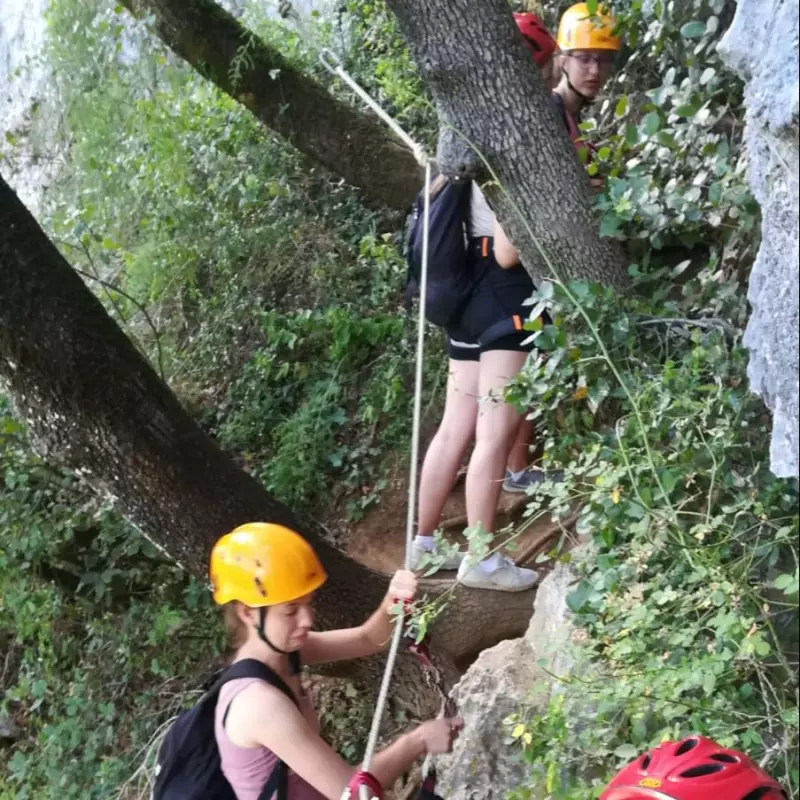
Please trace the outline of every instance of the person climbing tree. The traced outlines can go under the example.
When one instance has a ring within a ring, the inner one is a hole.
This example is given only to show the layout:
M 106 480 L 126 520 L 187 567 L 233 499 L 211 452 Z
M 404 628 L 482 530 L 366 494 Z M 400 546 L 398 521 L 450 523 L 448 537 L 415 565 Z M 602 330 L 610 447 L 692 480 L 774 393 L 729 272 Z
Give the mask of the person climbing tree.
M 559 108 L 571 138 L 585 150 L 584 160 L 590 160 L 593 148 L 583 141 L 579 127 L 583 111 L 594 102 L 610 78 L 622 41 L 616 32 L 617 20 L 600 8 L 594 16 L 586 3 L 577 3 L 566 10 L 560 21 L 557 40 L 560 51 L 561 78 L 553 94 L 553 98 Z M 592 178 L 592 187 L 596 191 L 602 188 L 602 178 Z
M 470 528 L 479 525 L 492 532 L 506 464 L 522 420 L 518 411 L 504 401 L 503 390 L 510 379 L 519 371 L 532 347 L 529 332 L 522 330 L 522 321 L 527 316 L 524 304 L 535 288 L 531 279 L 517 259 L 511 264 L 496 257 L 496 246 L 510 247 L 477 183 L 471 183 L 465 224 L 468 247 L 466 268 L 475 280 L 456 318 L 446 326 L 449 362 L 449 376 L 443 418 L 426 454 L 420 480 L 418 529 L 414 542 L 411 566 L 418 567 L 425 554 L 435 550 L 433 535 L 445 503 L 455 481 L 461 460 L 474 437 L 475 445 L 466 476 L 467 517 Z M 459 569 L 458 580 L 473 588 L 522 591 L 536 585 L 537 572 L 516 567 L 512 561 L 497 552 L 479 564 L 471 564 L 459 554 L 441 561 L 441 569 Z M 554 81 L 555 40 L 535 14 L 515 14 L 515 19 L 525 42 L 546 79 Z
M 234 654 L 232 666 L 251 660 L 264 665 L 281 680 L 274 683 L 248 677 L 231 679 L 220 688 L 215 711 L 215 735 L 223 774 L 233 788 L 237 800 L 258 800 L 266 783 L 278 769 L 288 769 L 285 800 L 339 799 L 357 773 L 320 737 L 318 722 L 308 696 L 304 693 L 298 672 L 300 665 L 367 657 L 381 651 L 392 637 L 393 621 L 389 611 L 395 603 L 413 600 L 418 581 L 412 572 L 397 571 L 382 604 L 368 620 L 356 628 L 322 632 L 313 631 L 314 616 L 312 605 L 315 591 L 326 581 L 326 572 L 310 545 L 296 532 L 276 524 L 248 523 L 223 536 L 213 548 L 210 559 L 210 575 L 215 603 L 224 607 L 225 631 Z M 462 724 L 459 719 L 438 718 L 421 724 L 373 757 L 369 772 L 386 789 L 422 755 L 449 752 Z
M 569 8 L 562 17 L 558 33 L 559 54 L 552 63 L 560 62 L 561 76 L 555 79 L 556 86 L 552 95 L 571 137 L 585 164 L 590 161 L 595 148 L 584 140 L 579 127 L 583 110 L 594 101 L 605 85 L 612 71 L 616 55 L 621 48 L 621 38 L 614 32 L 618 21 L 603 12 L 592 16 L 586 3 L 579 3 Z M 548 477 L 553 480 L 559 480 L 563 474 L 555 471 L 548 476 L 542 471 L 528 466 L 533 424 L 526 418 L 521 425 L 508 462 L 503 487 L 504 491 L 521 493 Z M 591 177 L 590 182 L 593 192 L 600 192 L 603 187 L 602 177 Z

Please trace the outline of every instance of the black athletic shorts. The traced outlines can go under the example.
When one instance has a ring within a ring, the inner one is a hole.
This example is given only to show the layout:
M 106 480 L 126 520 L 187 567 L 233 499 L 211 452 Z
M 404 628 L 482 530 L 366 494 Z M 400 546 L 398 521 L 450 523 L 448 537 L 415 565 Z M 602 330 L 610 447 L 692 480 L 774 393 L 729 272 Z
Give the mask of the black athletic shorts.
M 504 269 L 496 262 L 493 252 L 493 241 L 489 236 L 471 240 L 469 247 L 469 254 L 477 281 L 472 294 L 462 310 L 456 323 L 446 328 L 449 358 L 456 360 L 479 360 L 481 352 L 496 350 L 530 352 L 535 345 L 525 341 L 531 337 L 531 331 L 522 330 L 522 326 L 528 317 L 531 307 L 522 304 L 534 293 L 534 283 L 524 268 L 520 266 Z M 503 320 L 509 320 L 508 329 L 486 341 L 486 331 Z

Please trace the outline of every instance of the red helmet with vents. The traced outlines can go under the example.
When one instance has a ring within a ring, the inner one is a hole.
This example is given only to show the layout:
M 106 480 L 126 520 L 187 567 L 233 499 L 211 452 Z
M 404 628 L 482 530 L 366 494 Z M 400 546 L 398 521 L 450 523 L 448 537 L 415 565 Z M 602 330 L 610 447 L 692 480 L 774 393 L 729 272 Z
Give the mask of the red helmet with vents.
M 530 50 L 537 66 L 542 67 L 550 59 L 557 49 L 556 40 L 539 17 L 532 13 L 514 13 L 514 18 L 527 46 Z
M 694 736 L 678 742 L 667 742 L 642 755 L 622 770 L 607 787 L 600 800 L 713 800 L 789 800 L 780 785 L 743 753 L 724 748 L 708 738 Z

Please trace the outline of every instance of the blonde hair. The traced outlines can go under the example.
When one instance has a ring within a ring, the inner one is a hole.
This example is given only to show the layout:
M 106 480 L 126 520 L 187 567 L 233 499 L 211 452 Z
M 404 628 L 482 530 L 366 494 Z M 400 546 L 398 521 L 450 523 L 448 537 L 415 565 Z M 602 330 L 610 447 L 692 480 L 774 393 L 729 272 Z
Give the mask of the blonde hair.
M 223 610 L 223 621 L 227 647 L 233 653 L 239 650 L 246 642 L 249 635 L 248 626 L 239 618 L 237 606 L 242 605 L 239 601 L 232 601 L 224 605 Z

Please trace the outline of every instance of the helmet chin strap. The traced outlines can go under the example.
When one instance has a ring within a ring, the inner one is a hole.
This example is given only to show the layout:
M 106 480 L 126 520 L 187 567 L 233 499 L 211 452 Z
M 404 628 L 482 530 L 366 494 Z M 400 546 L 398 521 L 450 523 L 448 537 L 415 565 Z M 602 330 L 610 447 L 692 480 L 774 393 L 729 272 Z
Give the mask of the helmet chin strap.
M 260 639 L 269 647 L 274 651 L 282 655 L 290 655 L 290 653 L 279 648 L 270 641 L 266 633 L 266 616 L 267 608 L 263 606 L 259 608 L 259 623 L 257 627 L 257 631 Z

